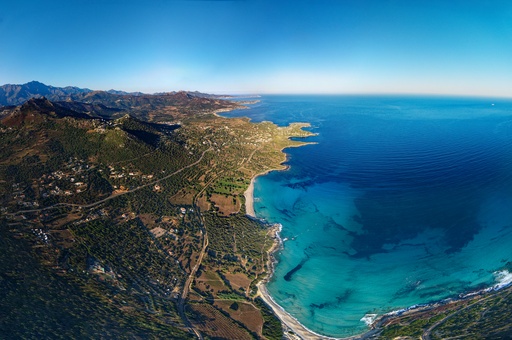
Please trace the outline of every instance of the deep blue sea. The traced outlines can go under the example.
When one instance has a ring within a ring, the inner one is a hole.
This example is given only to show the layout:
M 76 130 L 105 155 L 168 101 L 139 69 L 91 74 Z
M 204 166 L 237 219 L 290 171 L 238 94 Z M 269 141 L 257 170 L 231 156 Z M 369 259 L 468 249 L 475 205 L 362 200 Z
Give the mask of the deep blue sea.
M 264 96 L 249 109 L 231 112 L 224 116 L 248 116 L 255 122 L 267 120 L 283 126 L 291 122 L 310 122 L 310 131 L 319 134 L 306 140 L 317 144 L 287 150 L 289 169 L 258 177 L 255 184 L 255 210 L 258 217 L 282 225 L 283 248 L 278 252 L 276 270 L 268 288 L 275 301 L 312 331 L 331 336 L 346 336 L 364 332 L 368 328 L 363 318 L 368 314 L 382 314 L 412 305 L 440 300 L 496 283 L 496 272 L 509 273 L 512 269 L 512 137 L 512 100 L 497 99 L 433 97 L 307 96 Z

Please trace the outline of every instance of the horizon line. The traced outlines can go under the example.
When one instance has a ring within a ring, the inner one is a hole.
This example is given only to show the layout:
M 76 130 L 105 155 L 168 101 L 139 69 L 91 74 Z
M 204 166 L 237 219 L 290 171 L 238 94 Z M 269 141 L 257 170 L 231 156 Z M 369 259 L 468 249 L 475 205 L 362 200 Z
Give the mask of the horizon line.
M 376 96 L 391 97 L 395 96 L 418 97 L 447 97 L 458 98 L 456 97 L 467 98 L 512 99 L 512 95 L 494 95 L 486 94 L 464 93 L 446 93 L 424 92 L 352 92 L 348 91 L 332 92 L 301 92 L 289 92 L 285 91 L 281 92 L 270 92 L 260 91 L 244 92 L 220 90 L 185 90 L 181 89 L 175 90 L 159 90 L 152 92 L 144 92 L 140 90 L 124 90 L 112 88 L 108 89 L 92 89 L 88 86 L 83 87 L 75 85 L 69 85 L 61 86 L 49 85 L 43 82 L 36 80 L 32 80 L 21 84 L 6 83 L 0 86 L 10 85 L 19 86 L 25 85 L 32 82 L 37 82 L 47 86 L 59 88 L 72 87 L 94 91 L 102 91 L 106 92 L 111 91 L 119 91 L 129 93 L 141 93 L 145 95 L 155 95 L 161 93 L 182 92 L 198 92 L 208 94 L 223 96 L 236 96 L 240 97 L 247 96 L 278 95 L 301 96 Z

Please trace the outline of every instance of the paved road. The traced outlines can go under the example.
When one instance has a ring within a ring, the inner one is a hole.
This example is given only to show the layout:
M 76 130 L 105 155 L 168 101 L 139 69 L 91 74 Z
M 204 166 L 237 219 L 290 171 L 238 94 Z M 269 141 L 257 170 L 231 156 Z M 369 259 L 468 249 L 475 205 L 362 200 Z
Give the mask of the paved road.
M 90 208 L 120 196 L 128 194 L 156 184 L 182 172 L 187 169 L 192 167 L 200 163 L 207 152 L 214 149 L 210 146 L 208 149 L 204 150 L 198 160 L 188 165 L 183 167 L 164 177 L 122 193 L 114 194 L 104 199 L 88 204 L 81 204 L 59 203 L 51 206 L 38 209 L 22 210 L 15 213 L 10 213 L 9 215 L 14 216 L 19 214 L 43 211 L 60 207 L 69 207 Z M 190 322 L 185 314 L 184 305 L 194 278 L 201 264 L 208 245 L 208 236 L 204 227 L 204 222 L 198 210 L 194 199 L 194 207 L 200 221 L 203 221 L 201 227 L 201 231 L 203 235 L 203 246 L 196 263 L 185 283 L 184 288 L 178 303 L 178 311 L 187 328 L 195 333 L 198 339 L 202 340 L 203 338 L 201 334 Z M 208 182 L 198 195 L 196 195 L 196 199 L 209 185 L 214 179 Z
M 186 326 L 195 333 L 198 339 L 203 339 L 201 334 L 191 323 L 185 313 L 185 303 L 191 286 L 197 271 L 200 266 L 208 244 L 208 238 L 206 233 L 204 233 L 203 242 L 203 246 L 197 262 L 191 271 L 191 272 L 185 283 L 183 290 L 178 303 L 178 311 L 180 315 Z
M 104 199 L 88 204 L 84 204 L 58 203 L 54 205 L 48 207 L 37 209 L 25 210 L 21 210 L 15 213 L 9 213 L 8 215 L 14 216 L 19 214 L 37 212 L 56 208 L 61 207 L 69 207 L 90 208 L 105 202 L 123 195 L 129 194 L 147 187 L 152 186 L 177 174 L 183 171 L 200 163 L 204 157 L 207 152 L 212 150 L 211 146 L 210 148 L 202 152 L 201 157 L 196 161 L 182 168 L 181 168 L 166 176 L 151 182 L 132 189 L 125 192 L 114 194 Z
M 201 264 L 207 248 L 209 243 L 208 236 L 205 226 L 204 220 L 197 205 L 197 200 L 200 196 L 206 189 L 217 177 L 213 177 L 208 183 L 207 182 L 200 192 L 195 195 L 193 202 L 194 210 L 199 221 L 201 222 L 200 229 L 203 236 L 203 246 L 200 253 L 197 261 L 194 267 L 188 277 L 186 281 L 181 295 L 178 304 L 178 312 L 183 321 L 187 327 L 195 333 L 198 339 L 202 340 L 203 338 L 201 334 L 192 324 L 186 315 L 185 310 L 185 303 L 192 284 L 195 276 Z

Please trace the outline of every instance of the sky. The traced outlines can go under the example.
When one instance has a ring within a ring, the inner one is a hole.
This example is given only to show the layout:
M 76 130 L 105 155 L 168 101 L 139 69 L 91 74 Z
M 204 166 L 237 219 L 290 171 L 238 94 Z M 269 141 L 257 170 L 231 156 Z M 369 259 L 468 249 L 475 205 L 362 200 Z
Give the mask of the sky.
M 99 90 L 113 89 L 148 93 L 180 90 L 240 94 L 292 93 L 333 94 L 373 93 L 386 94 L 444 94 L 512 97 L 512 1 L 407 0 L 266 1 L 132 0 L 0 0 L 0 84 L 20 84 L 33 80 L 56 86 L 76 86 Z

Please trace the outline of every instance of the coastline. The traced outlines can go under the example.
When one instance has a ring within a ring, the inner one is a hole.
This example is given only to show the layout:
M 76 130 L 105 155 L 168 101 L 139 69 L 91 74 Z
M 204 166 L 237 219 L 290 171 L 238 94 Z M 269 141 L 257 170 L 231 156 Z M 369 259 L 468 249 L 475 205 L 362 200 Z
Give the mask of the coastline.
M 337 338 L 319 334 L 311 330 L 299 322 L 296 318 L 291 315 L 272 298 L 267 289 L 266 285 L 272 277 L 274 273 L 274 264 L 276 261 L 273 255 L 276 252 L 282 247 L 282 241 L 279 235 L 281 228 L 276 228 L 274 227 L 272 231 L 274 234 L 274 243 L 267 253 L 267 266 L 269 270 L 265 278 L 260 281 L 256 284 L 257 290 L 257 296 L 261 297 L 265 303 L 269 306 L 281 322 L 284 330 L 284 339 L 293 340 L 362 340 L 370 338 L 378 332 L 378 328 L 374 328 L 373 326 L 377 321 L 381 321 L 382 319 L 376 320 L 372 325 L 372 329 L 362 334 L 352 336 L 343 338 Z M 257 177 L 256 175 L 253 179 Z
M 254 183 L 257 176 L 254 176 L 251 180 L 251 181 L 248 188 L 247 189 L 244 193 L 245 201 L 246 215 L 250 216 L 251 217 L 256 218 L 255 212 L 254 209 Z
M 291 340 L 310 340 L 343 340 L 340 338 L 330 337 L 316 333 L 303 325 L 295 318 L 283 309 L 280 305 L 276 303 L 270 295 L 265 285 L 270 280 L 274 273 L 274 264 L 276 261 L 273 255 L 283 245 L 279 234 L 281 228 L 272 227 L 271 231 L 274 241 L 271 247 L 267 252 L 267 264 L 268 272 L 264 278 L 256 284 L 257 290 L 257 296 L 260 296 L 263 300 L 272 310 L 281 322 L 284 329 L 284 338 Z M 270 169 L 260 173 L 255 174 L 251 179 L 250 183 L 244 194 L 246 215 L 257 219 L 254 208 L 254 185 L 255 181 L 259 176 L 263 176 L 273 171 L 280 171 L 288 169 L 288 166 L 281 164 L 279 168 Z M 315 142 L 303 142 L 297 145 L 290 145 L 282 148 L 281 151 L 284 155 L 284 149 L 292 147 L 299 147 L 311 144 L 318 144 Z M 343 338 L 345 340 L 365 339 L 360 336 L 353 336 L 355 337 Z M 309 127 L 309 123 L 291 123 L 296 124 L 302 127 Z M 310 133 L 308 136 L 313 136 L 316 134 Z
M 341 340 L 341 338 L 330 337 L 316 333 L 303 325 L 295 318 L 287 312 L 272 298 L 267 289 L 266 285 L 272 277 L 274 273 L 274 264 L 276 261 L 273 255 L 282 247 L 282 242 L 279 233 L 282 227 L 272 227 L 271 231 L 274 241 L 271 247 L 267 252 L 267 264 L 268 272 L 265 278 L 260 281 L 256 284 L 257 290 L 257 296 L 260 296 L 263 300 L 272 310 L 281 322 L 284 329 L 284 338 L 291 340 Z M 274 170 L 284 170 L 282 169 L 271 169 L 253 176 L 249 186 L 244 193 L 245 199 L 246 215 L 257 219 L 254 208 L 254 183 L 257 177 L 265 175 Z M 366 334 L 342 339 L 348 340 L 364 339 Z
M 392 311 L 378 316 L 368 325 L 369 329 L 362 333 L 342 338 L 332 337 L 316 333 L 305 326 L 289 313 L 274 300 L 268 291 L 266 285 L 270 280 L 274 274 L 274 265 L 276 262 L 274 255 L 282 246 L 282 241 L 279 235 L 281 228 L 273 227 L 271 230 L 274 240 L 273 244 L 267 253 L 267 264 L 268 272 L 265 278 L 260 281 L 256 284 L 257 289 L 257 293 L 272 310 L 281 322 L 284 330 L 284 339 L 293 340 L 363 340 L 374 339 L 382 330 L 384 326 L 395 320 L 427 311 L 434 310 L 450 304 L 455 304 L 469 299 L 487 296 L 504 288 L 512 289 L 512 274 L 508 273 L 509 277 L 508 280 L 480 290 L 471 292 L 461 293 L 458 298 L 449 298 L 439 301 L 415 305 L 405 308 Z M 257 219 L 254 208 L 254 185 L 255 181 L 259 176 L 263 176 L 272 171 L 277 171 L 286 170 L 288 166 L 282 165 L 282 168 L 269 169 L 269 170 L 259 173 L 252 177 L 249 187 L 244 193 L 245 199 L 246 215 Z M 315 143 L 304 143 L 304 144 L 290 146 L 295 147 L 310 144 L 317 144 Z M 284 147 L 282 151 L 288 147 Z
M 257 218 L 255 213 L 254 206 L 254 184 L 257 177 L 263 176 L 271 172 L 272 171 L 282 170 L 286 169 L 286 167 L 283 169 L 271 169 L 257 174 L 251 178 L 251 181 L 248 187 L 244 193 L 246 214 L 247 215 L 253 218 Z
M 476 301 L 483 300 L 501 291 L 512 291 L 512 274 L 507 271 L 500 271 L 505 277 L 501 279 L 495 284 L 489 287 L 470 292 L 462 293 L 457 297 L 449 298 L 439 301 L 415 305 L 405 308 L 389 312 L 378 316 L 368 325 L 370 329 L 365 332 L 347 337 L 339 338 L 319 334 L 311 330 L 302 324 L 275 301 L 268 291 L 266 285 L 270 280 L 274 273 L 274 264 L 276 261 L 273 255 L 282 247 L 282 241 L 279 235 L 280 228 L 274 228 L 274 242 L 272 246 L 268 251 L 267 267 L 270 269 L 265 278 L 256 284 L 257 289 L 257 293 L 272 310 L 281 322 L 283 326 L 284 334 L 283 338 L 289 340 L 362 340 L 375 339 L 379 335 L 383 328 L 391 323 L 404 317 L 419 316 L 425 312 L 434 311 L 440 308 L 451 305 L 456 306 L 460 303 L 471 301 Z
M 273 254 L 279 250 L 282 244 L 279 234 L 282 228 L 273 226 L 270 231 L 273 235 L 274 242 L 271 247 L 267 252 L 267 264 L 268 272 L 264 278 L 256 284 L 257 290 L 256 296 L 261 297 L 265 303 L 269 306 L 281 322 L 284 329 L 284 338 L 291 340 L 347 340 L 366 339 L 369 334 L 374 332 L 370 331 L 360 335 L 343 338 L 330 337 L 316 333 L 306 327 L 282 308 L 278 303 L 273 300 L 266 287 L 266 285 L 274 274 L 274 264 L 276 261 Z M 281 171 L 289 168 L 281 163 L 279 167 L 271 169 L 256 174 L 252 177 L 249 185 L 244 194 L 246 215 L 253 218 L 257 218 L 254 208 L 254 185 L 255 181 L 259 176 L 263 176 L 273 171 Z M 247 105 L 242 107 L 231 109 L 220 109 L 213 112 L 214 115 L 221 118 L 227 118 L 220 115 L 221 113 L 239 109 L 248 109 Z M 318 144 L 315 142 L 299 142 L 301 143 L 285 146 L 280 151 L 286 156 L 284 150 L 293 147 L 299 147 L 311 144 Z M 309 123 L 296 123 L 289 124 L 289 126 L 296 125 L 302 129 L 304 127 L 310 127 Z M 307 137 L 317 135 L 310 132 L 303 136 L 296 137 Z
M 268 292 L 266 287 L 264 281 L 260 281 L 256 286 L 258 289 L 258 294 L 272 310 L 276 315 L 283 325 L 284 331 L 284 337 L 291 340 L 294 339 L 303 339 L 322 340 L 331 339 L 333 340 L 337 338 L 331 338 L 318 334 L 307 328 L 298 321 L 294 317 L 289 314 L 280 306 L 274 301 Z
M 271 247 L 267 252 L 267 264 L 268 272 L 265 278 L 260 281 L 256 284 L 257 289 L 257 293 L 272 310 L 281 322 L 284 329 L 284 338 L 291 340 L 305 339 L 320 340 L 339 340 L 339 338 L 328 337 L 314 332 L 303 325 L 295 318 L 287 312 L 277 303 L 273 299 L 266 288 L 266 284 L 270 280 L 274 273 L 274 264 L 276 261 L 273 254 L 279 250 L 282 245 L 282 241 L 279 235 L 281 228 L 272 227 L 271 231 L 274 241 Z M 283 169 L 273 169 L 257 174 L 252 177 L 250 184 L 246 191 L 244 192 L 245 200 L 246 215 L 257 219 L 254 208 L 254 183 L 257 177 L 265 175 L 274 170 L 285 170 L 287 167 Z M 359 337 L 345 338 L 348 339 L 362 339 Z
M 268 269 L 265 278 L 260 281 L 256 284 L 257 289 L 257 293 L 273 311 L 282 323 L 284 330 L 284 338 L 292 340 L 300 339 L 329 340 L 337 339 L 342 340 L 369 339 L 378 336 L 382 330 L 392 322 L 398 322 L 403 317 L 410 317 L 424 312 L 433 311 L 439 312 L 443 308 L 452 304 L 457 304 L 475 298 L 480 298 L 492 294 L 495 289 L 499 290 L 510 285 L 510 281 L 505 285 L 496 285 L 476 291 L 462 293 L 457 297 L 449 298 L 434 302 L 418 304 L 405 308 L 394 310 L 384 314 L 379 315 L 368 322 L 369 329 L 359 334 L 341 338 L 327 336 L 316 333 L 302 324 L 279 305 L 271 296 L 266 286 L 274 274 L 274 265 L 276 261 L 272 254 L 278 251 L 282 244 L 279 238 L 279 231 L 273 228 L 274 238 L 274 242 L 267 255 Z M 251 178 L 250 185 L 244 193 L 245 200 L 246 214 L 257 219 L 254 208 L 254 184 L 257 177 L 262 176 L 274 170 L 284 170 L 280 168 L 271 170 L 256 174 Z M 301 145 L 287 146 L 290 147 L 303 146 Z M 282 151 L 288 147 L 284 147 Z
M 260 281 L 256 284 L 257 290 L 257 296 L 261 297 L 265 303 L 269 306 L 281 322 L 284 329 L 284 338 L 292 340 L 301 339 L 311 339 L 315 340 L 336 339 L 323 336 L 312 331 L 307 328 L 287 312 L 278 304 L 273 300 L 268 291 L 266 285 L 274 274 L 274 265 L 276 261 L 273 255 L 276 252 L 282 247 L 282 242 L 278 232 L 282 231 L 280 225 L 278 228 L 272 227 L 271 231 L 274 241 L 271 247 L 267 252 L 267 264 L 268 272 L 265 278 Z M 253 179 L 257 177 L 256 175 Z
M 320 340 L 338 340 L 338 338 L 329 337 L 321 335 L 310 330 L 293 317 L 274 301 L 268 292 L 265 284 L 267 279 L 261 281 L 257 284 L 258 294 L 273 311 L 282 323 L 284 330 L 284 338 L 291 340 L 303 339 Z
M 281 163 L 279 168 L 270 169 L 255 175 L 251 178 L 251 181 L 248 187 L 244 193 L 245 201 L 246 215 L 247 215 L 253 218 L 257 218 L 254 208 L 254 185 L 255 181 L 258 177 L 266 175 L 273 171 L 284 171 L 288 169 L 288 166 Z M 283 151 L 288 148 L 301 147 L 307 145 L 311 145 L 318 144 L 315 142 L 302 142 L 298 145 L 292 145 L 284 147 L 280 151 L 286 155 Z M 293 123 L 296 124 L 303 124 L 301 123 Z M 283 163 L 286 161 L 284 159 Z

